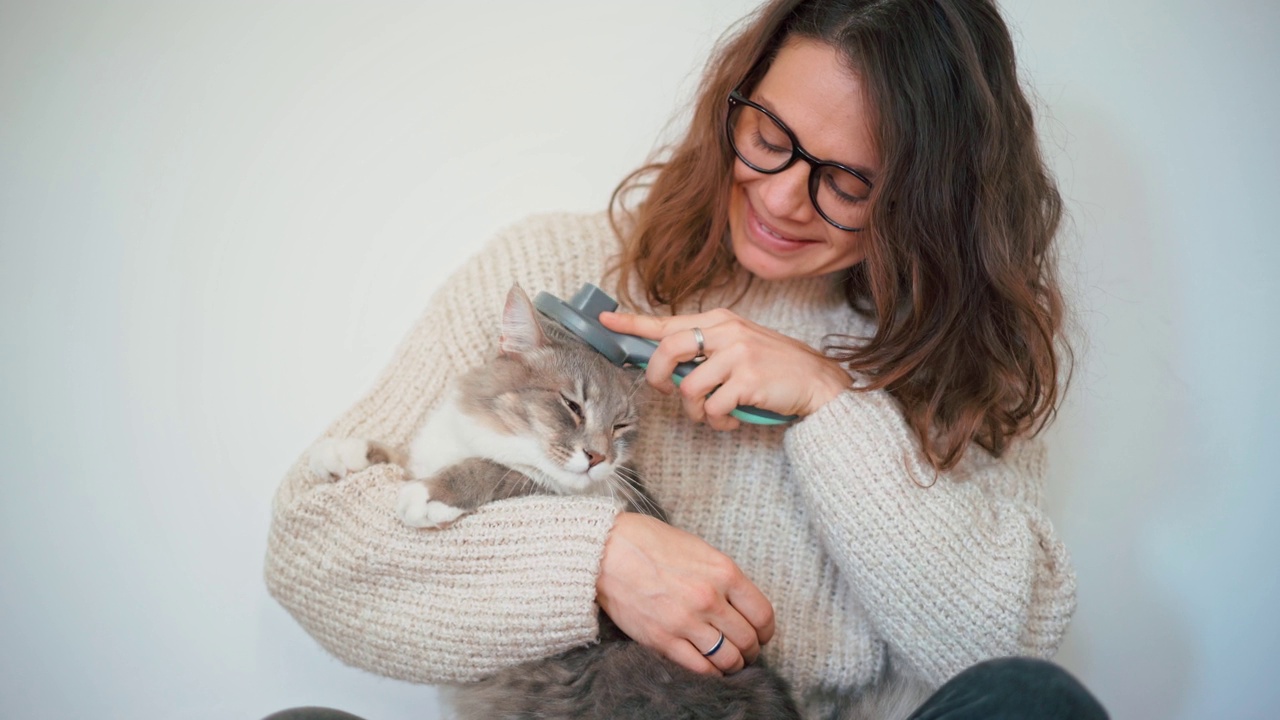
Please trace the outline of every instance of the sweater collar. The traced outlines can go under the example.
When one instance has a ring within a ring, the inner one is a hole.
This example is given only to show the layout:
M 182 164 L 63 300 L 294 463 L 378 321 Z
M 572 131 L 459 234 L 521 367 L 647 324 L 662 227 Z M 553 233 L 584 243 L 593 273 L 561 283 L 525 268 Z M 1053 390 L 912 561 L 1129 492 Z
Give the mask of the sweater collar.
M 728 307 L 741 316 L 766 326 L 776 328 L 805 326 L 816 322 L 826 325 L 836 316 L 846 316 L 851 310 L 845 298 L 842 283 L 847 270 L 818 276 L 769 281 L 743 275 L 734 285 L 707 295 L 704 308 Z

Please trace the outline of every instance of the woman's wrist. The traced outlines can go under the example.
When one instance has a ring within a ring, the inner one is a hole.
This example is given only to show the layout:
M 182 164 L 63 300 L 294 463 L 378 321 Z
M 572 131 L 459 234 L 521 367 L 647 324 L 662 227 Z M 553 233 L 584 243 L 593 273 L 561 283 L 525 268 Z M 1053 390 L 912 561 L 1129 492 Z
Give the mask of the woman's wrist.
M 827 371 L 816 375 L 809 402 L 801 415 L 806 416 L 814 414 L 827 404 L 851 388 L 853 384 L 851 377 L 837 362 L 828 358 L 824 358 Z
M 596 592 L 597 604 L 608 613 L 606 596 L 609 588 L 610 575 L 609 571 L 617 561 L 617 556 L 621 551 L 621 546 L 629 542 L 625 537 L 628 531 L 639 516 L 637 512 L 624 511 L 617 514 L 612 528 L 606 537 L 596 581 Z

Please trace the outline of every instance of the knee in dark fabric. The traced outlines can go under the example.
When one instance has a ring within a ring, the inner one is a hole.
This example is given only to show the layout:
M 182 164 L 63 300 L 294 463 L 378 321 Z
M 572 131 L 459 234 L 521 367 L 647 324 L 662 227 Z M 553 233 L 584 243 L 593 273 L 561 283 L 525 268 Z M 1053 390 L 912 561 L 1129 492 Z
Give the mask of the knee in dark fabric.
M 338 710 L 321 707 L 298 707 L 280 711 L 267 716 L 262 720 L 364 720 L 360 717 Z
M 985 661 L 966 669 L 947 682 L 911 716 L 911 720 L 1013 720 L 1029 719 L 1044 720 L 1107 720 L 1108 716 L 1103 707 L 1081 683 L 1063 668 L 1051 662 L 1033 658 L 1009 657 Z

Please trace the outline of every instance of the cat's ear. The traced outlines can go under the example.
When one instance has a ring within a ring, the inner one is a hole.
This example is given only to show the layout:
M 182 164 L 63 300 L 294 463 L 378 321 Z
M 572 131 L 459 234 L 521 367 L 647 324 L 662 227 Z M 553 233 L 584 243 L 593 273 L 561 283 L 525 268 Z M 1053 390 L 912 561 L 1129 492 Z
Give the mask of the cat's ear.
M 526 293 L 518 285 L 514 284 L 508 294 L 503 312 L 500 342 L 500 350 L 503 355 L 522 355 L 544 346 L 546 339 L 537 319 L 537 312 Z

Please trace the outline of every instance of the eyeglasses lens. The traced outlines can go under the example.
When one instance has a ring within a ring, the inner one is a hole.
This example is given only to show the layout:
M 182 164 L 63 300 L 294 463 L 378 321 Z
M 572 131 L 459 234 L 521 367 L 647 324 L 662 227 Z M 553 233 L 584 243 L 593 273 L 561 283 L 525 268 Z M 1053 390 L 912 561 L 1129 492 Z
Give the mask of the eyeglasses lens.
M 795 153 L 789 134 L 774 119 L 752 106 L 738 103 L 732 106 L 728 119 L 733 147 L 739 158 L 754 170 L 765 173 L 779 172 L 790 163 Z M 816 187 L 813 191 L 813 200 L 820 211 L 831 221 L 849 227 L 857 226 L 865 220 L 865 200 L 871 195 L 871 188 L 859 177 L 838 167 L 827 165 L 818 165 L 811 170 L 816 176 Z

